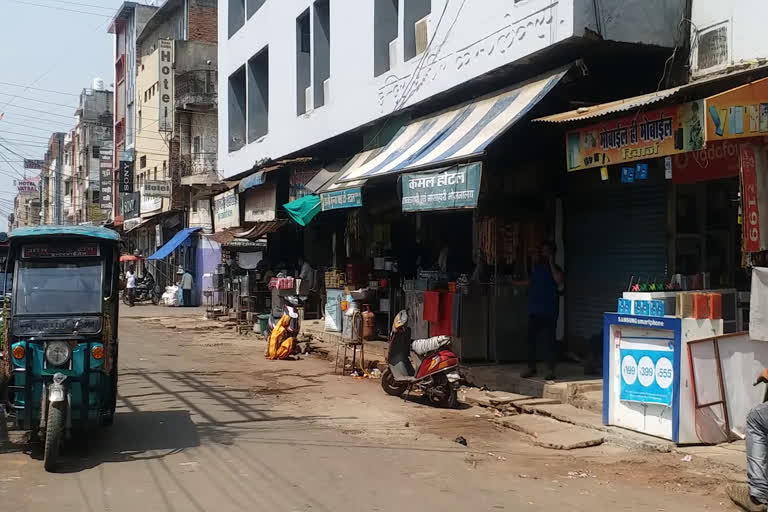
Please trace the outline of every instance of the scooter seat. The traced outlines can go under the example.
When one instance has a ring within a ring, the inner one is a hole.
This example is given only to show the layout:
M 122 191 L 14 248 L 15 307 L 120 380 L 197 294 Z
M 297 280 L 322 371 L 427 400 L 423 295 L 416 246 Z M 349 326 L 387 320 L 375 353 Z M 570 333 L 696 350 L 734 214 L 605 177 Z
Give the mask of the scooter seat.
M 411 348 L 417 355 L 422 356 L 426 354 L 437 350 L 442 347 L 450 344 L 452 340 L 450 336 L 443 336 L 437 336 L 425 339 L 416 340 L 411 343 Z

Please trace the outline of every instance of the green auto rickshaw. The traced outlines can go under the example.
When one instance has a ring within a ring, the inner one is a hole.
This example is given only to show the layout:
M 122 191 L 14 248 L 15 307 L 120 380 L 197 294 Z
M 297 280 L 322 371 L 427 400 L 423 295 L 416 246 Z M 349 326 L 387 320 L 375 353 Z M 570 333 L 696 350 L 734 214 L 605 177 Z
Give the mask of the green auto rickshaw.
M 5 344 L 3 358 L 9 408 L 16 427 L 40 436 L 44 443 L 44 466 L 47 471 L 55 471 L 60 445 L 75 431 L 113 423 L 115 413 L 118 373 L 118 322 L 119 234 L 106 228 L 87 226 L 41 226 L 15 229 L 11 234 L 6 269 L 13 277 L 10 299 L 6 300 Z

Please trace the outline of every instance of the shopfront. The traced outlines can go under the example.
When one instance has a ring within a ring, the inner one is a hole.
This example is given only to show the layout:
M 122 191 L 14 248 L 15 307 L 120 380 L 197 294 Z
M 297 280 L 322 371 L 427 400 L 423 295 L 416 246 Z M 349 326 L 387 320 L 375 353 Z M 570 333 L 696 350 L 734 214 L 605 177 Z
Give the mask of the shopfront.
M 604 421 L 682 443 L 717 442 L 730 438 L 728 393 L 738 385 L 722 368 L 732 372 L 742 360 L 746 366 L 735 373 L 751 373 L 752 342 L 742 334 L 748 328 L 750 293 L 750 256 L 763 248 L 758 192 L 768 176 L 765 137 L 768 132 L 768 119 L 761 125 L 762 105 L 768 102 L 768 81 L 764 79 L 732 89 L 711 92 L 698 100 L 692 85 L 677 103 L 674 91 L 623 100 L 626 108 L 595 106 L 589 118 L 604 116 L 610 119 L 597 122 L 583 118 L 583 110 L 548 117 L 544 121 L 570 121 L 564 137 L 568 175 L 565 215 L 566 287 L 566 331 L 570 340 L 595 341 L 603 356 L 604 388 Z M 730 353 L 739 338 L 741 359 L 731 359 Z M 720 396 L 704 400 L 696 388 Z M 666 106 L 654 107 L 660 97 L 671 98 Z

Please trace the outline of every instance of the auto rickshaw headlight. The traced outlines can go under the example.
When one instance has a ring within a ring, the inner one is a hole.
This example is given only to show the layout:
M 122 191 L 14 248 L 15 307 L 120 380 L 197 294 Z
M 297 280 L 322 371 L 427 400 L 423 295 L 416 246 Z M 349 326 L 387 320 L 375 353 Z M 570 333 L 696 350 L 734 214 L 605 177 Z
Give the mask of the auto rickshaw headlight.
M 62 366 L 69 361 L 71 354 L 71 348 L 67 342 L 59 341 L 54 342 L 49 342 L 45 349 L 45 357 L 48 363 L 54 366 Z

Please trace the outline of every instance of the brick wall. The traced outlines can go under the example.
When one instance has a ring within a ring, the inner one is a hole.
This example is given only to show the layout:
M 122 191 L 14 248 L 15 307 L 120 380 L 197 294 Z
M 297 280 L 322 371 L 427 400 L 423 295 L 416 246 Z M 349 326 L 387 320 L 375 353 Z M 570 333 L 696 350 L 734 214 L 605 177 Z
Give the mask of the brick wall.
M 188 9 L 188 39 L 192 41 L 200 41 L 217 44 L 217 7 L 212 7 L 204 6 L 202 1 L 190 5 Z

